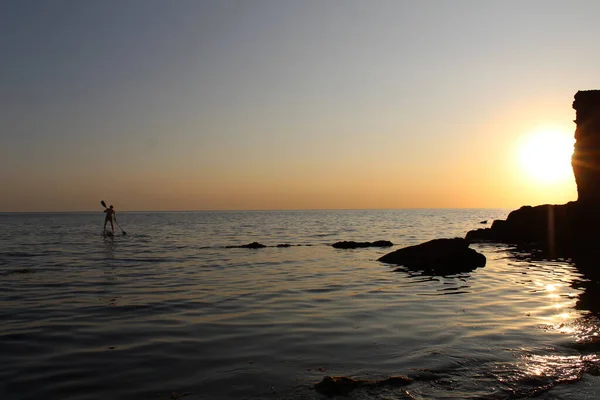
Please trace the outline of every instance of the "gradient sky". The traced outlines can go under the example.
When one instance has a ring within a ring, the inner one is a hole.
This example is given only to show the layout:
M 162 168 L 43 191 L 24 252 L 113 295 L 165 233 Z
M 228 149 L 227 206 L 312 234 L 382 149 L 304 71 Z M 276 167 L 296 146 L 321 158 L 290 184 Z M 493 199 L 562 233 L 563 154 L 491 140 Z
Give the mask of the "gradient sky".
M 518 207 L 525 204 L 560 203 L 577 199 L 574 179 L 552 184 L 536 182 L 524 174 L 517 161 L 519 139 L 542 126 L 552 125 L 573 134 L 575 113 L 571 106 L 576 91 L 598 88 L 600 65 L 598 48 L 600 1 L 505 0 L 277 1 L 246 0 L 232 1 L 74 0 L 70 1 L 4 0 L 0 6 L 0 211 L 98 210 L 102 198 L 120 210 L 291 209 L 440 207 Z

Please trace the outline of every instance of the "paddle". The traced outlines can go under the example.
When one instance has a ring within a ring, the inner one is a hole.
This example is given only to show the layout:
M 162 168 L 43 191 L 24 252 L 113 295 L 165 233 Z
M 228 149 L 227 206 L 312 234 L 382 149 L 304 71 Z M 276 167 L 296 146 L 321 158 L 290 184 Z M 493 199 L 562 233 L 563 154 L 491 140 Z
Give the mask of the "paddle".
M 123 235 L 127 235 L 127 233 L 120 227 L 119 223 L 115 220 L 115 222 L 117 225 L 121 230 Z
M 117 225 L 121 230 L 123 235 L 126 235 L 127 234 L 120 226 L 115 217 L 115 222 Z M 104 200 L 101 200 L 101 204 L 105 209 L 108 208 L 105 203 Z

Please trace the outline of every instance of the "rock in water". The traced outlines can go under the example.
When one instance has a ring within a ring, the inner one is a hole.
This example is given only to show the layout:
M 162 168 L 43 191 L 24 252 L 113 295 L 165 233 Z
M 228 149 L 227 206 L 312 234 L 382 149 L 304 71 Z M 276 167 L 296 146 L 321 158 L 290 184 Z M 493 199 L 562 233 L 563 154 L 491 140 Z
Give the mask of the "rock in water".
M 256 242 L 254 242 L 244 245 L 235 245 L 225 246 L 225 248 L 245 248 L 254 249 L 265 248 L 266 246 L 260 243 Z
M 332 244 L 332 247 L 340 249 L 351 249 L 371 247 L 390 247 L 394 245 L 391 241 L 383 240 L 379 240 L 372 242 L 364 242 L 346 241 L 342 241 Z
M 378 261 L 404 266 L 407 270 L 422 271 L 439 275 L 445 275 L 471 271 L 479 267 L 485 266 L 486 262 L 485 256 L 469 248 L 469 243 L 466 239 L 460 238 L 454 238 L 452 239 L 436 239 L 417 245 L 403 248 L 387 254 L 378 259 Z

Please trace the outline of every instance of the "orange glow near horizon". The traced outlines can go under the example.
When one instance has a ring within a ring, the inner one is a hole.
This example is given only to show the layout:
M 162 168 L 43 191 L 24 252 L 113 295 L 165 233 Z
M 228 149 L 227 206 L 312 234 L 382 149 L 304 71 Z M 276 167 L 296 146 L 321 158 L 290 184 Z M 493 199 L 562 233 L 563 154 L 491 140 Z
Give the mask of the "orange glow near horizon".
M 509 180 L 513 182 L 510 189 L 510 197 L 521 200 L 521 205 L 562 204 L 577 199 L 577 191 L 571 161 L 574 146 L 573 127 L 566 125 L 539 125 L 523 131 L 521 135 L 515 137 L 511 151 L 512 155 L 510 160 L 512 175 Z
M 571 132 L 566 132 L 557 128 L 542 128 L 522 138 L 518 146 L 519 158 L 520 165 L 524 173 L 535 182 L 554 185 L 560 185 L 574 178 L 571 165 L 571 158 L 573 151 L 574 139 Z

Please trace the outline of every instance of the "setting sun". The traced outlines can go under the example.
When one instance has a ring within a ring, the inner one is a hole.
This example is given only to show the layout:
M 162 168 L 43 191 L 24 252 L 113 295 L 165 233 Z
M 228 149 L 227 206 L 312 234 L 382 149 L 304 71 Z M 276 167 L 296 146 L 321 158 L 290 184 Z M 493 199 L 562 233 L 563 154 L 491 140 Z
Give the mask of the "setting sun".
M 518 154 L 521 170 L 537 183 L 552 184 L 561 183 L 573 177 L 571 162 L 571 158 L 573 151 L 574 138 L 571 132 L 567 132 L 556 129 L 543 129 L 534 132 L 524 137 L 519 144 L 518 150 Z

